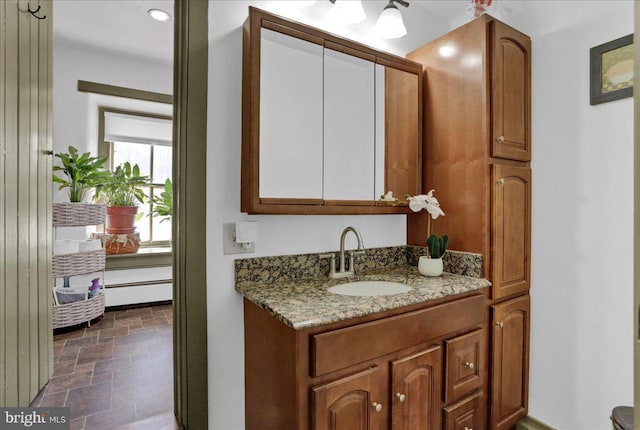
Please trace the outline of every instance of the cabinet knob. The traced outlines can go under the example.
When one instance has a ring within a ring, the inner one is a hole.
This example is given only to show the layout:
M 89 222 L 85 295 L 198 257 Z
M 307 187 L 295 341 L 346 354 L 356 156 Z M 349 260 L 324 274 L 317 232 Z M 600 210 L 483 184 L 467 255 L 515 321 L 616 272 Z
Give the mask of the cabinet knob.
M 468 427 L 467 428 L 465 425 L 464 430 L 474 430 L 472 428 Z
M 406 398 L 406 395 L 401 393 L 396 393 L 396 397 L 400 402 L 404 402 Z
M 504 178 L 501 178 L 497 180 L 496 183 L 500 185 L 503 185 L 505 181 Z
M 476 367 L 475 366 L 473 362 L 466 362 L 465 361 L 464 366 L 472 370 Z
M 503 328 L 503 322 L 498 322 L 495 324 L 501 328 Z
M 505 140 L 504 136 L 498 136 L 496 139 L 498 143 L 503 143 Z
M 381 412 L 383 408 L 382 404 L 381 404 L 377 402 L 373 402 L 372 406 L 376 412 Z

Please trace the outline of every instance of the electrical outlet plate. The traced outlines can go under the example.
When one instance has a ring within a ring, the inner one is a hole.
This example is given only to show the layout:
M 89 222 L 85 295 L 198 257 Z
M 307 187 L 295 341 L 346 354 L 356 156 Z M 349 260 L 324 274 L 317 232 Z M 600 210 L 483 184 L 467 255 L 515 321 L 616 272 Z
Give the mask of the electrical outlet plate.
M 253 253 L 255 252 L 255 243 L 251 243 L 248 248 L 243 247 L 242 245 L 235 242 L 235 223 L 223 223 L 223 254 L 226 255 L 240 254 Z

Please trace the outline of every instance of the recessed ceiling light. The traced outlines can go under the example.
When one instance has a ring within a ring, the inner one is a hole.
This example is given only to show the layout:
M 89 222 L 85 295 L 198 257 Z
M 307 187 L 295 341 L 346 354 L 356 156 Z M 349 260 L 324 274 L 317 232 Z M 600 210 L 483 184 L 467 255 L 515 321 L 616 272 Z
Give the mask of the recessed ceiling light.
M 147 13 L 152 18 L 158 21 L 162 22 L 167 21 L 171 19 L 171 15 L 167 12 L 163 10 L 159 9 L 149 9 Z

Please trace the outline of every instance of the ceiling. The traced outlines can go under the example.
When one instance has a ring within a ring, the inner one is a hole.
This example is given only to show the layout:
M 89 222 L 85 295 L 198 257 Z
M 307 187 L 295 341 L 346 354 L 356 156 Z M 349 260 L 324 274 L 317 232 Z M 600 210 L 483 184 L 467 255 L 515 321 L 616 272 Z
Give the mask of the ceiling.
M 173 19 L 166 22 L 160 22 L 150 18 L 146 12 L 152 8 L 162 9 L 173 15 L 173 0 L 129 0 L 125 1 L 107 0 L 54 0 L 53 4 L 54 26 L 54 40 L 72 41 L 90 46 L 171 63 L 173 56 Z
M 426 9 L 431 12 L 449 20 L 449 22 L 463 14 L 470 3 L 470 0 L 413 0 L 409 3 L 415 4 Z
M 54 0 L 54 37 L 56 41 L 71 41 L 94 47 L 170 63 L 173 58 L 173 19 L 166 22 L 159 22 L 148 17 L 147 11 L 152 8 L 158 8 L 173 14 L 173 0 Z M 411 4 L 424 8 L 449 22 L 463 13 L 470 0 L 411 0 Z M 387 0 L 367 0 L 381 3 L 381 9 Z M 411 9 L 407 9 L 405 13 L 411 13 Z

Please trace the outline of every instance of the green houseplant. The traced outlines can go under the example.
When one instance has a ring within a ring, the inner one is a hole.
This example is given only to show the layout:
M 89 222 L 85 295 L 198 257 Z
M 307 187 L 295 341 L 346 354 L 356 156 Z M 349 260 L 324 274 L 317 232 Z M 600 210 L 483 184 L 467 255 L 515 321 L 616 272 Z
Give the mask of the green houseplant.
M 161 222 L 167 221 L 171 221 L 173 212 L 173 201 L 172 184 L 171 180 L 167 178 L 164 185 L 164 189 L 159 195 L 155 195 L 150 199 L 153 205 L 150 216 L 157 217 L 162 217 Z
M 78 151 L 74 146 L 69 146 L 67 153 L 61 152 L 54 155 L 61 160 L 62 166 L 54 166 L 53 171 L 59 171 L 63 172 L 66 178 L 63 178 L 54 174 L 53 181 L 60 184 L 59 191 L 68 187 L 69 198 L 71 202 L 82 202 L 85 196 L 86 190 L 92 188 L 105 181 L 110 176 L 110 172 L 104 169 L 103 166 L 106 161 L 106 157 L 92 157 L 89 152 L 79 155 Z
M 448 234 L 440 237 L 432 233 L 427 240 L 427 245 L 429 250 L 429 254 L 430 258 L 434 259 L 438 259 L 442 258 L 446 250 L 448 243 Z
M 138 165 L 131 166 L 130 162 L 125 162 L 113 170 L 104 181 L 96 185 L 96 198 L 107 204 L 106 232 L 110 234 L 132 234 L 135 230 L 135 220 L 138 209 L 138 203 L 144 203 L 146 196 L 142 188 L 150 182 L 150 177 L 140 174 L 140 170 Z

